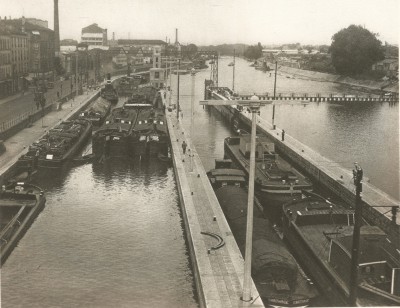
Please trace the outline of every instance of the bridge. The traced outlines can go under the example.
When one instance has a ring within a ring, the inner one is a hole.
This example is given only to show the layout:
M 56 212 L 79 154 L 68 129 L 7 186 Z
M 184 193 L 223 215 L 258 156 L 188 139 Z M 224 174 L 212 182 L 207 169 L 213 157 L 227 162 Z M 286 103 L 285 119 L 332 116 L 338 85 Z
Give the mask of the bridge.
M 259 98 L 263 100 L 288 101 L 317 102 L 335 102 L 339 103 L 352 102 L 382 102 L 397 103 L 399 102 L 399 98 L 398 94 L 390 95 L 359 95 L 337 94 L 330 93 L 326 94 L 318 93 L 278 93 L 274 96 L 273 94 L 268 92 L 258 93 L 233 93 L 229 88 L 225 87 L 220 87 L 217 86 L 213 87 L 209 87 L 210 91 L 214 91 L 220 94 L 226 94 L 223 92 L 228 92 L 234 99 L 239 100 L 248 100 L 254 95 L 258 96 Z

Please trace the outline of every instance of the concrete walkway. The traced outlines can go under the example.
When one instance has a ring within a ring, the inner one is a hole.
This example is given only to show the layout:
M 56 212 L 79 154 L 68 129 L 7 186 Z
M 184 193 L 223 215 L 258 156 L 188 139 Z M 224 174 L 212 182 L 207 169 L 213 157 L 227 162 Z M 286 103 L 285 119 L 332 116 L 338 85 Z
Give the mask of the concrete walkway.
M 10 171 L 20 156 L 26 153 L 28 150 L 29 145 L 36 141 L 49 130 L 63 121 L 71 117 L 90 102 L 98 93 L 98 91 L 92 91 L 90 92 L 86 92 L 82 95 L 78 96 L 73 100 L 68 101 L 61 106 L 61 110 L 53 111 L 44 116 L 43 118 L 35 122 L 28 128 L 22 130 L 13 136 L 4 141 L 4 144 L 7 151 L 0 156 L 0 183 L 2 183 L 4 179 Z M 54 104 L 54 109 L 56 109 L 56 104 Z
M 201 307 L 264 307 L 262 302 L 253 283 L 252 286 L 252 295 L 254 299 L 250 302 L 241 301 L 244 273 L 244 260 L 241 254 L 213 190 L 210 184 L 200 158 L 197 153 L 188 134 L 176 118 L 176 113 L 167 111 L 167 122 L 171 140 L 176 178 L 190 251 L 195 274 L 195 280 Z M 225 242 L 224 246 L 216 250 L 209 250 L 217 244 L 217 240 L 200 232 L 210 232 L 221 236 Z M 188 144 L 186 154 L 183 154 L 182 144 L 184 140 Z

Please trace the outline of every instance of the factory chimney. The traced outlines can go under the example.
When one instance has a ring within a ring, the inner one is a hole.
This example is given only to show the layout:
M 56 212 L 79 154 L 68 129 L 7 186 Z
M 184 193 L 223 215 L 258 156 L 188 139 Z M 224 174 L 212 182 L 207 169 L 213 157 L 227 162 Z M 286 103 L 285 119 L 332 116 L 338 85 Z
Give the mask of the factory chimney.
M 56 55 L 57 57 L 60 50 L 60 40 L 59 27 L 59 23 L 58 4 L 58 0 L 54 0 L 54 47 Z

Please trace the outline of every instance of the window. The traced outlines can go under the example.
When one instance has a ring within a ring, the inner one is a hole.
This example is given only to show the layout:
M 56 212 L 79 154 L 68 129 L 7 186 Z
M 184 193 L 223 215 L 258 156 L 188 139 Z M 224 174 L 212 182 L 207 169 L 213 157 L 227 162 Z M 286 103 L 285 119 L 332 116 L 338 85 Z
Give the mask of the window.
M 159 79 L 160 75 L 160 73 L 159 72 L 155 72 L 155 79 Z

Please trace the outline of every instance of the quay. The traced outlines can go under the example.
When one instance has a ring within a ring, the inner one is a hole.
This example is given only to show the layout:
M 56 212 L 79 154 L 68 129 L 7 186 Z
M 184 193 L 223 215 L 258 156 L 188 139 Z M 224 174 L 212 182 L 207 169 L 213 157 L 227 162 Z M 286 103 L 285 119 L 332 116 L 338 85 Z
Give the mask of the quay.
M 253 282 L 251 295 L 254 299 L 250 302 L 245 302 L 240 299 L 243 291 L 244 261 L 207 176 L 201 161 L 190 137 L 176 117 L 176 113 L 167 111 L 167 122 L 171 140 L 173 162 L 182 211 L 189 248 L 200 307 L 264 307 Z M 219 235 L 226 244 L 218 249 L 212 249 L 217 243 L 216 239 L 201 233 L 204 232 Z M 187 151 L 184 155 L 181 144 L 184 140 L 187 144 Z M 162 91 L 163 101 L 166 107 L 166 99 Z
M 266 135 L 273 141 L 278 152 L 282 155 L 286 157 L 309 176 L 312 180 L 326 188 L 331 192 L 341 199 L 349 206 L 354 206 L 355 202 L 355 187 L 352 183 L 353 175 L 352 171 L 344 168 L 338 164 L 324 157 L 307 146 L 285 133 L 284 141 L 282 141 L 282 129 L 277 128 L 273 128 L 271 123 L 257 116 L 257 131 Z M 400 206 L 400 202 L 371 184 L 367 182 L 363 184 L 362 198 L 363 210 L 363 217 L 370 223 L 378 226 L 387 233 L 392 240 L 400 247 L 400 226 L 399 222 L 394 220 L 392 209 Z M 235 108 L 230 106 L 214 106 L 231 125 L 242 125 L 248 128 L 251 127 L 251 114 L 245 110 L 241 112 Z M 227 100 L 224 96 L 217 92 L 215 88 L 211 88 L 209 93 L 204 94 L 223 100 Z

